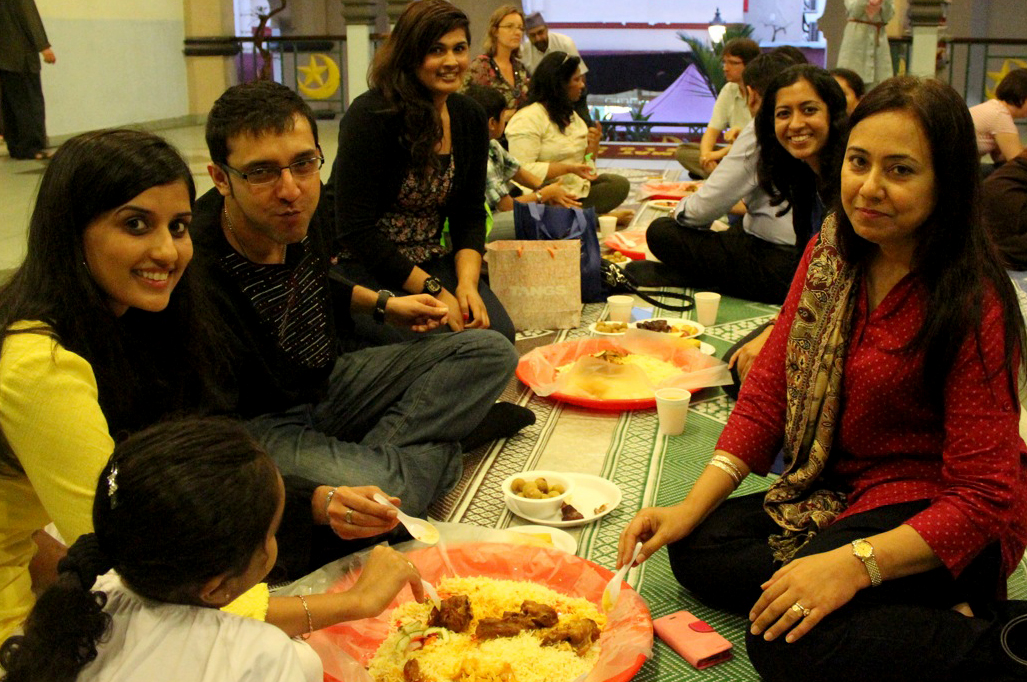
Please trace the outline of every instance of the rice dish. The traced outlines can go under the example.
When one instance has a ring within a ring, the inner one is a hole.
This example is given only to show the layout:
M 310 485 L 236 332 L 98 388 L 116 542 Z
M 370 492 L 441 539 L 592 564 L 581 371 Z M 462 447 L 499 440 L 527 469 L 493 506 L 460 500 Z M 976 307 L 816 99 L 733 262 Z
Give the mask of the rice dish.
M 481 640 L 474 634 L 482 619 L 501 618 L 505 613 L 518 610 L 526 600 L 550 606 L 559 614 L 560 624 L 579 619 L 591 619 L 601 631 L 607 619 L 589 600 L 568 596 L 531 582 L 474 577 L 442 579 L 436 588 L 443 599 L 450 595 L 467 595 L 474 617 L 464 632 L 434 632 L 419 642 L 412 642 L 409 633 L 444 629 L 427 627 L 433 607 L 429 601 L 419 604 L 413 601 L 400 605 L 390 615 L 393 627 L 370 662 L 369 673 L 376 682 L 408 682 L 403 670 L 410 660 L 416 661 L 422 680 L 433 682 L 567 682 L 594 668 L 599 656 L 599 643 L 595 642 L 580 657 L 568 642 L 542 647 L 544 633 L 556 628 L 521 631 L 515 636 Z M 410 651 L 418 643 L 422 647 Z
M 577 361 L 557 367 L 557 375 L 567 374 L 567 382 L 562 390 L 565 394 L 598 399 L 623 400 L 653 398 L 654 388 L 668 379 L 681 373 L 682 369 L 669 362 L 645 355 L 610 351 L 603 351 L 592 356 L 605 362 L 580 365 Z

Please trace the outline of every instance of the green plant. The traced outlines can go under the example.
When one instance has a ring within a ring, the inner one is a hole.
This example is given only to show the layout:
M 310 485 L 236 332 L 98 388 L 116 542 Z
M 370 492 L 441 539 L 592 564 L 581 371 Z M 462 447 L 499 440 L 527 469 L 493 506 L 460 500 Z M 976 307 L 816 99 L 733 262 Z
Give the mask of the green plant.
M 651 141 L 651 130 L 653 126 L 639 125 L 641 126 L 633 126 L 628 129 L 626 135 L 627 140 L 640 142 Z M 642 114 L 643 106 L 641 103 L 632 107 L 630 113 L 633 121 L 638 122 L 648 121 L 652 114 Z
M 716 97 L 726 82 L 721 65 L 722 50 L 726 42 L 735 38 L 750 38 L 754 31 L 754 27 L 747 24 L 732 24 L 727 27 L 723 40 L 711 47 L 708 42 L 683 33 L 678 32 L 678 37 L 688 45 L 691 51 L 694 64 L 706 82 L 713 96 Z

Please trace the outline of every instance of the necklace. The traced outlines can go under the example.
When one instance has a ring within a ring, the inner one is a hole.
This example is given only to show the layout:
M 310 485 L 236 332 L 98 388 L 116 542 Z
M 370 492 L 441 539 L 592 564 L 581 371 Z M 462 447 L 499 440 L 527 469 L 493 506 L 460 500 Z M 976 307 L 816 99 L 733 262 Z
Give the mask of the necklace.
M 229 230 L 242 252 L 242 254 L 248 261 L 256 263 L 256 261 L 250 257 L 242 241 L 238 236 L 234 228 L 233 222 L 227 210 L 227 204 L 223 208 L 223 213 Z M 279 263 L 285 264 L 286 252 L 287 246 L 283 248 L 281 258 Z

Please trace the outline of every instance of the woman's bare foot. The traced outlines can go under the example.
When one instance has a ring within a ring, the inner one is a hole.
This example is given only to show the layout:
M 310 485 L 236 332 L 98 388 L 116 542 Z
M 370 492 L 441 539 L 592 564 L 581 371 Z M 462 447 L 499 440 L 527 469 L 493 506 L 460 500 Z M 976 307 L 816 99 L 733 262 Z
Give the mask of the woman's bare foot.
M 956 611 L 967 617 L 973 617 L 974 615 L 969 603 L 963 602 L 952 607 L 952 610 Z

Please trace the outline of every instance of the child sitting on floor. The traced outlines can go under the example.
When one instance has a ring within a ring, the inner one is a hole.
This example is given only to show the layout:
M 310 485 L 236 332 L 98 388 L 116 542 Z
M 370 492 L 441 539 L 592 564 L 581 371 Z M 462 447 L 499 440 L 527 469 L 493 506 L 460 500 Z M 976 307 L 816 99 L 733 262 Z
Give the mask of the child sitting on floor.
M 218 610 L 262 580 L 278 556 L 275 534 L 284 512 L 284 486 L 275 464 L 239 424 L 214 418 L 162 423 L 133 435 L 116 447 L 98 482 L 93 505 L 94 532 L 79 537 L 60 564 L 58 581 L 40 597 L 24 626 L 24 635 L 9 638 L 0 649 L 0 662 L 7 671 L 5 682 L 28 680 L 187 680 L 210 682 L 263 680 L 309 682 L 322 680 L 321 662 L 306 644 L 293 640 L 273 625 Z
M 487 114 L 490 139 L 486 180 L 486 202 L 493 219 L 493 227 L 487 240 L 514 239 L 513 204 L 515 200 L 522 203 L 535 202 L 570 207 L 580 207 L 580 202 L 559 183 L 552 183 L 543 186 L 543 181 L 523 168 L 520 164 L 499 142 L 504 133 L 506 124 L 515 111 L 506 107 L 506 100 L 498 90 L 480 85 L 469 85 L 463 93 L 480 104 Z M 515 198 L 510 193 L 509 184 L 511 180 L 534 191 L 521 194 Z

